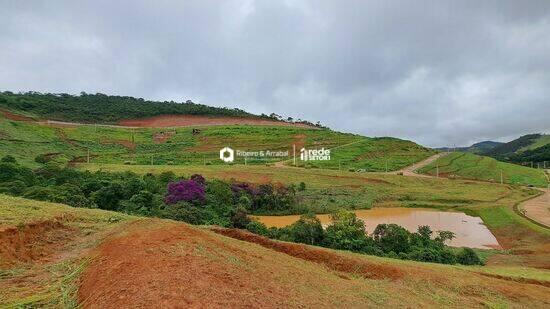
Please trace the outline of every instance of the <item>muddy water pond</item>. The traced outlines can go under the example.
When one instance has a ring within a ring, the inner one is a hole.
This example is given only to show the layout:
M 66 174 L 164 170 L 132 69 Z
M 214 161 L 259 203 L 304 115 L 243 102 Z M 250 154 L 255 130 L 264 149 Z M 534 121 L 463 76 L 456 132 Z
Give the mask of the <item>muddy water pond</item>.
M 455 238 L 446 244 L 457 247 L 466 247 L 487 249 L 490 248 L 500 248 L 499 244 L 495 237 L 491 232 L 483 223 L 482 218 L 469 216 L 461 212 L 445 212 L 432 209 L 414 208 L 376 208 L 369 210 L 355 210 L 356 215 L 365 222 L 367 232 L 372 233 L 378 224 L 387 223 L 393 223 L 401 226 L 414 233 L 420 225 L 429 225 L 433 231 L 446 230 L 451 231 L 455 233 Z M 288 216 L 254 216 L 261 222 L 270 227 L 283 227 L 291 224 L 295 222 L 299 219 L 300 215 L 290 215 Z M 330 215 L 317 215 L 323 225 L 330 224 Z

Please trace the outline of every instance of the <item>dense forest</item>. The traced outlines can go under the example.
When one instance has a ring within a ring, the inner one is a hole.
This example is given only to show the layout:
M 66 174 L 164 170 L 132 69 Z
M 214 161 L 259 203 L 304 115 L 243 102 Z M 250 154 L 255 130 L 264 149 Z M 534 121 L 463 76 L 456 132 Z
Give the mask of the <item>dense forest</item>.
M 79 95 L 74 95 L 62 93 L 58 94 L 33 92 L 15 93 L 8 91 L 0 92 L 0 108 L 25 112 L 43 118 L 52 120 L 89 123 L 115 123 L 121 120 L 128 119 L 144 118 L 161 115 L 187 115 L 222 116 L 265 119 L 277 121 L 300 123 L 311 125 L 321 126 L 304 120 L 295 120 L 291 117 L 285 118 L 274 113 L 258 115 L 252 114 L 238 108 L 216 107 L 195 103 L 190 100 L 183 102 L 166 101 L 162 102 L 146 100 L 127 96 L 117 96 L 98 93 L 90 94 L 83 92 Z

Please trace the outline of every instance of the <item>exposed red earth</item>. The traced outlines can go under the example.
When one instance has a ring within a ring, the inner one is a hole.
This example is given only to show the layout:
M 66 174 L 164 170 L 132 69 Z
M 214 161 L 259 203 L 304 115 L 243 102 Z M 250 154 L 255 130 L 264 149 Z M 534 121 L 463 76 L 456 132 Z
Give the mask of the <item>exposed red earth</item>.
M 120 121 L 118 125 L 133 127 L 174 127 L 189 126 L 212 125 L 251 125 L 284 126 L 292 126 L 316 128 L 305 124 L 283 122 L 264 119 L 231 117 L 211 116 L 213 117 L 196 115 L 163 115 L 149 118 L 124 120 Z

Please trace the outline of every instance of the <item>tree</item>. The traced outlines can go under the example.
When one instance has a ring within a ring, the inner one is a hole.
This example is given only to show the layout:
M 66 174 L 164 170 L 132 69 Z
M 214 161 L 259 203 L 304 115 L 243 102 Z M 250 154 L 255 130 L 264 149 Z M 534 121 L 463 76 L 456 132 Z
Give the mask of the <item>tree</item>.
M 125 211 L 132 214 L 149 215 L 153 213 L 157 210 L 159 205 L 155 201 L 155 195 L 148 191 L 143 190 L 132 196 L 128 201 L 122 202 Z
M 92 193 L 91 198 L 94 203 L 101 209 L 112 210 L 118 210 L 120 200 L 123 198 L 123 189 L 121 185 L 117 183 L 111 183 L 108 185 L 103 187 L 96 192 Z
M 362 251 L 367 243 L 367 237 L 365 233 L 365 226 L 363 221 L 357 218 L 356 214 L 351 212 L 342 211 L 331 215 L 332 223 L 326 228 L 325 239 L 326 245 L 331 248 L 355 251 Z
M 373 234 L 374 241 L 375 241 L 383 252 L 388 253 L 392 251 L 396 253 L 405 252 L 409 252 L 410 247 L 409 238 L 411 233 L 404 228 L 398 225 L 394 224 L 379 224 L 374 231 Z
M 192 180 L 184 180 L 177 182 L 173 182 L 168 185 L 168 192 L 165 198 L 165 202 L 168 204 L 174 204 L 180 201 L 193 202 L 205 202 L 205 190 L 204 186 Z
M 292 237 L 295 242 L 304 243 L 313 245 L 320 244 L 324 241 L 324 231 L 320 221 L 315 215 L 310 213 L 302 215 L 298 221 L 294 223 L 289 227 Z

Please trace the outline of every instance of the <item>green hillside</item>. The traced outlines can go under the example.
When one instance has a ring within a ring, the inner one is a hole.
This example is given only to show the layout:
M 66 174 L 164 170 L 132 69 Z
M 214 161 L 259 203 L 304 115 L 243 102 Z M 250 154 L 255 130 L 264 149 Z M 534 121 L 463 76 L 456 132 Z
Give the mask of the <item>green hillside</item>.
M 311 148 L 333 148 L 334 159 L 330 162 L 310 165 L 338 169 L 340 164 L 347 169 L 366 169 L 376 171 L 385 171 L 387 159 L 389 170 L 400 168 L 420 160 L 430 155 L 431 151 L 412 142 L 390 138 L 370 138 L 323 129 L 285 126 L 261 126 L 241 125 L 200 127 L 200 131 L 193 133 L 193 128 L 188 127 L 170 128 L 142 128 L 136 129 L 90 125 L 74 126 L 55 126 L 26 121 L 15 121 L 0 115 L 0 156 L 11 155 L 26 165 L 37 166 L 48 161 L 52 161 L 64 164 L 71 162 L 87 162 L 89 151 L 91 163 L 146 164 L 163 165 L 202 164 L 224 164 L 219 158 L 219 150 L 226 146 L 245 151 L 288 151 L 288 157 L 248 159 L 246 164 L 262 164 L 291 159 L 293 145 L 296 145 L 297 153 L 302 147 Z M 236 157 L 235 164 L 245 164 L 245 157 Z
M 550 161 L 550 135 L 542 134 L 528 134 L 530 135 L 525 135 L 507 143 L 502 144 L 482 154 L 490 156 L 498 160 L 523 164 L 542 163 L 545 161 Z
M 533 169 L 513 164 L 498 161 L 492 158 L 468 153 L 451 153 L 422 168 L 419 172 L 427 174 L 435 175 L 438 167 L 440 175 L 470 179 L 499 182 L 502 175 L 504 183 L 526 185 L 532 185 L 544 188 L 547 184 L 547 180 L 542 170 Z

